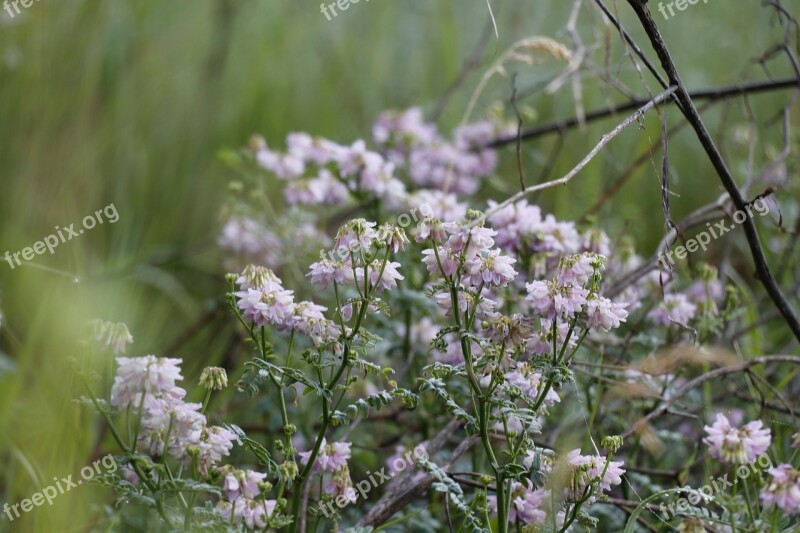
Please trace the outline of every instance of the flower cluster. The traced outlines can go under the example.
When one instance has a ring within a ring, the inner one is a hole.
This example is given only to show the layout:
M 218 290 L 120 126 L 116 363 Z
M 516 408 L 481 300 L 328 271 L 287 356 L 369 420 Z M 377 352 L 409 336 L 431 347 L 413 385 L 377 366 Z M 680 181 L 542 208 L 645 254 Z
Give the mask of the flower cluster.
M 551 494 L 549 490 L 541 488 L 535 488 L 529 479 L 524 482 L 513 482 L 511 488 L 511 504 L 508 517 L 510 523 L 515 523 L 518 519 L 522 524 L 531 525 L 543 525 L 547 519 Z M 497 510 L 497 498 L 489 495 L 489 506 L 496 514 Z M 563 513 L 559 513 L 556 523 L 563 523 Z
M 612 461 L 601 455 L 581 455 L 580 450 L 576 449 L 569 452 L 567 456 L 567 462 L 573 469 L 574 473 L 573 482 L 570 488 L 570 498 L 576 500 L 585 498 L 591 489 L 597 488 L 599 492 L 592 492 L 596 494 L 610 491 L 612 487 L 620 484 L 625 471 L 622 467 L 623 461 Z M 593 501 L 594 496 L 590 496 L 589 501 Z
M 343 226 L 337 234 L 335 244 L 337 258 L 334 260 L 324 257 L 310 266 L 309 276 L 312 284 L 325 288 L 333 284 L 340 286 L 352 286 L 363 296 L 373 292 L 390 290 L 397 287 L 397 281 L 405 278 L 398 272 L 399 263 L 388 260 L 389 252 L 395 253 L 404 249 L 408 239 L 402 229 L 393 225 L 385 225 L 376 228 L 376 224 L 362 219 L 356 219 Z M 385 250 L 382 258 L 378 252 Z
M 141 426 L 136 446 L 139 451 L 157 458 L 167 454 L 176 459 L 191 463 L 190 450 L 197 453 L 199 470 L 204 474 L 230 452 L 237 437 L 227 429 L 216 426 L 208 426 L 206 418 L 201 412 L 201 405 L 183 401 L 187 391 L 176 386 L 176 382 L 182 379 L 179 359 L 163 358 L 149 355 L 135 358 L 118 358 L 119 368 L 112 387 L 110 404 L 120 410 L 129 409 L 133 414 L 141 417 Z
M 513 266 L 517 259 L 502 254 L 499 249 L 494 248 L 496 231 L 490 228 L 454 223 L 442 223 L 434 219 L 429 219 L 423 222 L 427 230 L 431 226 L 442 228 L 440 232 L 423 231 L 416 238 L 420 242 L 430 239 L 434 247 L 423 251 L 423 262 L 431 275 L 452 278 L 458 274 L 458 281 L 464 289 L 479 290 L 486 288 L 503 288 L 518 275 Z
M 490 121 L 483 121 L 459 127 L 454 130 L 452 141 L 442 137 L 434 124 L 424 122 L 420 108 L 412 108 L 404 111 L 389 111 L 381 114 L 373 127 L 373 139 L 391 161 L 401 168 L 407 168 L 412 182 L 418 187 L 443 190 L 459 194 L 472 194 L 477 190 L 480 179 L 492 173 L 497 163 L 496 152 L 485 147 L 502 132 L 502 128 Z
M 793 515 L 800 514 L 800 473 L 789 464 L 782 464 L 774 468 L 768 470 L 769 478 L 760 494 L 761 501 L 765 508 L 776 506 L 782 511 L 788 515 Z
M 498 229 L 497 241 L 499 246 L 506 251 L 524 256 L 535 256 L 545 263 L 545 271 L 540 270 L 538 274 L 544 274 L 555 267 L 561 257 L 587 251 L 595 251 L 601 255 L 608 255 L 609 251 L 608 239 L 605 234 L 595 235 L 589 233 L 582 237 L 574 223 L 558 221 L 553 215 L 549 214 L 543 217 L 540 208 L 522 200 L 498 210 L 496 202 L 490 201 L 489 208 L 492 213 L 488 218 L 489 223 Z
M 341 328 L 323 315 L 327 308 L 308 301 L 294 302 L 293 291 L 284 289 L 281 280 L 270 270 L 264 267 L 249 265 L 236 281 L 241 289 L 233 294 L 238 298 L 237 306 L 241 311 L 244 320 L 255 327 L 274 326 L 280 331 L 294 331 L 307 336 L 317 345 L 334 341 L 341 335 Z
M 219 502 L 215 510 L 226 523 L 237 525 L 243 525 L 251 529 L 263 529 L 267 527 L 269 519 L 274 512 L 278 501 L 264 498 L 263 493 L 272 487 L 269 483 L 265 482 L 266 474 L 256 472 L 248 470 L 238 470 L 229 466 L 219 468 L 223 478 L 223 492 L 225 500 Z
M 351 456 L 351 442 L 337 442 L 329 444 L 323 437 L 320 451 L 312 467 L 312 471 L 320 475 L 327 473 L 331 475 L 324 488 L 325 493 L 335 498 L 340 495 L 347 501 L 353 503 L 358 499 L 349 473 L 348 462 Z M 299 453 L 301 464 L 306 465 L 310 459 L 312 452 L 308 451 Z
M 771 443 L 771 433 L 769 429 L 763 427 L 763 423 L 759 420 L 753 421 L 740 428 L 733 427 L 725 415 L 718 413 L 712 426 L 705 426 L 704 429 L 707 434 L 703 441 L 707 446 L 711 456 L 723 462 L 737 464 L 750 464 L 767 451 Z
M 565 514 L 561 506 L 561 501 L 573 502 L 582 501 L 590 503 L 596 500 L 597 496 L 610 490 L 621 483 L 624 470 L 621 461 L 612 461 L 601 455 L 581 456 L 580 449 L 569 451 L 565 457 L 571 476 L 558 503 L 552 501 L 554 496 L 552 489 L 538 488 L 528 479 L 513 482 L 511 487 L 509 523 L 515 523 L 517 519 L 523 524 L 534 525 L 542 525 L 554 519 L 559 528 L 564 524 Z M 534 455 L 533 450 L 528 450 L 526 458 L 523 462 L 526 468 L 531 468 Z M 489 496 L 489 507 L 497 514 L 497 499 L 493 496 Z M 553 466 L 549 463 L 544 465 L 544 472 L 551 473 Z M 550 519 L 554 510 L 557 514 Z

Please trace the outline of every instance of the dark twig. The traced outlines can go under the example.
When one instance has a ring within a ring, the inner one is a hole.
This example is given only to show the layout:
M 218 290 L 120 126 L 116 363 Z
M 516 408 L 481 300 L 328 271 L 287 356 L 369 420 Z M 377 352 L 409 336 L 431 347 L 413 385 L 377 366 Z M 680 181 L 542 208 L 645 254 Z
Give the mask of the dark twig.
M 700 90 L 688 93 L 693 100 L 715 100 L 731 98 L 747 94 L 754 94 L 798 87 L 799 79 L 782 79 L 778 80 L 740 84 L 711 89 Z M 538 126 L 524 131 L 520 136 L 523 141 L 556 132 L 561 132 L 578 126 L 580 122 L 576 116 L 568 119 Z M 621 105 L 597 110 L 587 113 L 584 118 L 586 123 L 595 121 L 636 109 L 647 103 L 651 99 L 645 98 L 637 98 Z M 494 148 L 516 143 L 518 137 L 514 135 L 500 138 L 488 144 L 487 147 Z
M 595 3 L 609 20 L 617 29 L 625 42 L 630 46 L 636 55 L 640 58 L 652 75 L 656 78 L 663 89 L 667 88 L 668 84 L 663 78 L 641 49 L 637 44 L 624 29 L 617 19 L 605 5 L 601 0 L 595 0 Z
M 643 26 L 669 78 L 671 84 L 678 87 L 677 96 L 685 116 L 695 131 L 698 138 L 737 210 L 744 211 L 747 204 L 734 179 L 696 109 L 692 97 L 684 86 L 666 45 L 646 5 L 646 0 L 628 0 Z M 751 217 L 747 217 L 742 225 L 751 251 L 756 271 L 756 276 L 762 283 L 777 308 L 796 337 L 800 342 L 800 320 L 784 295 L 774 278 L 766 261 L 755 224 Z

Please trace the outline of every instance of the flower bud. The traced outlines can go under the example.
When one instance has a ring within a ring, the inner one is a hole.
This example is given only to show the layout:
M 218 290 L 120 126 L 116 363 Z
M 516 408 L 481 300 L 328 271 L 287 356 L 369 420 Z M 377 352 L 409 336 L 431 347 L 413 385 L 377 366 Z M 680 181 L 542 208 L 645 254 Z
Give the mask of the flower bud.
M 604 449 L 609 449 L 613 453 L 617 451 L 623 444 L 623 438 L 619 436 L 610 436 L 602 438 L 601 445 Z
M 282 477 L 291 480 L 295 479 L 299 473 L 297 465 L 294 461 L 284 461 L 279 467 Z
M 115 323 L 98 320 L 91 320 L 90 325 L 95 339 L 100 344 L 101 348 L 107 350 L 116 355 L 124 354 L 126 350 L 126 345 L 133 342 L 133 338 L 127 327 L 124 323 Z
M 226 371 L 222 368 L 216 367 L 208 367 L 203 370 L 199 382 L 201 386 L 208 390 L 223 390 L 228 384 Z

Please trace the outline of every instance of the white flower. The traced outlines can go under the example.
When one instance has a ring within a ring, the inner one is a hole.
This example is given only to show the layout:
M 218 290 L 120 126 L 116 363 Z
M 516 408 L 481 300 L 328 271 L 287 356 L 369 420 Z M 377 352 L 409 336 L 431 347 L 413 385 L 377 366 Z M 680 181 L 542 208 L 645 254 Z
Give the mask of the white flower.
M 153 395 L 172 392 L 177 389 L 175 383 L 182 378 L 179 367 L 181 359 L 159 358 L 153 355 L 148 355 L 143 357 L 133 358 L 117 357 L 119 366 L 111 392 L 110 402 L 112 406 L 122 409 L 129 407 L 136 409 L 142 400 L 142 394 Z

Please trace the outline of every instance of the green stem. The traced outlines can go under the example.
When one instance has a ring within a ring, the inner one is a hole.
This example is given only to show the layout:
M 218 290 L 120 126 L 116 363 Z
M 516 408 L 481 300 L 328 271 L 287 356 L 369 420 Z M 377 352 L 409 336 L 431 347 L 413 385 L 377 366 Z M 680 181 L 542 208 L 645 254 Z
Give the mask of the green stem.
M 323 420 L 307 463 L 298 476 L 296 481 L 292 498 L 292 513 L 293 521 L 290 527 L 292 533 L 297 532 L 298 521 L 304 488 L 320 450 L 322 442 L 330 425 L 330 405 L 327 397 L 323 395 Z M 359 330 L 368 306 L 368 300 L 365 298 L 360 307 L 352 333 L 345 339 L 342 365 L 331 379 L 326 388 L 326 392 L 331 393 L 348 365 L 352 342 Z M 365 268 L 365 278 L 367 273 Z

